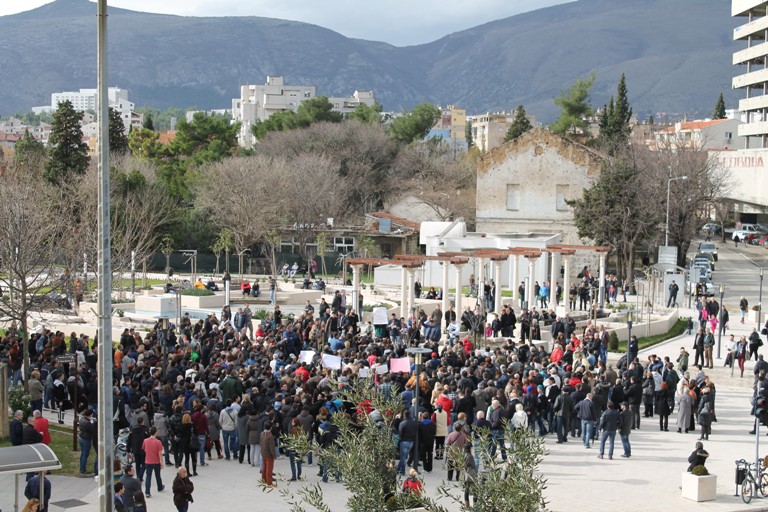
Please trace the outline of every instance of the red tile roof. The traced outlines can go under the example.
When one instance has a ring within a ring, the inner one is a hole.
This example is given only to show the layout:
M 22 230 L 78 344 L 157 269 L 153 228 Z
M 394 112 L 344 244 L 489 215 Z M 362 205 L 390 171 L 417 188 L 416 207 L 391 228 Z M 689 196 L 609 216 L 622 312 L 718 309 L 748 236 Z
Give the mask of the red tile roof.
M 393 224 L 416 231 L 419 231 L 420 227 L 419 223 L 406 219 L 402 217 L 396 216 L 386 212 L 375 212 L 373 213 L 368 213 L 367 215 L 374 218 L 381 219 L 390 219 Z

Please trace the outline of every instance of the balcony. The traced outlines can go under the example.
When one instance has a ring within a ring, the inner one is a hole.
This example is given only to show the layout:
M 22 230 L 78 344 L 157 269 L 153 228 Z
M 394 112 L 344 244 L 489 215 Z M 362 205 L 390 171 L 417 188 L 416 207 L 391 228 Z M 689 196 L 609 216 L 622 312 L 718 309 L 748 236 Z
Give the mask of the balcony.
M 768 41 L 739 51 L 733 54 L 733 64 L 736 65 L 742 64 L 757 59 L 764 58 L 768 53 Z
M 748 15 L 749 11 L 755 8 L 764 4 L 763 0 L 732 0 L 732 17 L 740 16 L 744 16 Z M 761 9 L 764 11 L 764 7 Z
M 740 137 L 751 136 L 756 136 L 768 134 L 768 122 L 762 121 L 764 122 L 756 122 L 744 124 L 738 126 L 738 134 Z
M 763 109 L 768 109 L 768 95 L 763 95 L 759 96 L 755 96 L 750 98 L 740 100 L 738 110 L 741 112 L 753 111 Z
M 739 26 L 734 29 L 733 39 L 734 41 L 741 40 L 746 40 L 749 36 L 754 34 L 758 39 L 762 39 L 764 30 L 768 29 L 768 16 L 763 16 L 743 25 Z
M 732 88 L 743 88 L 745 87 L 768 82 L 768 69 L 761 69 L 759 70 L 737 76 L 732 79 Z

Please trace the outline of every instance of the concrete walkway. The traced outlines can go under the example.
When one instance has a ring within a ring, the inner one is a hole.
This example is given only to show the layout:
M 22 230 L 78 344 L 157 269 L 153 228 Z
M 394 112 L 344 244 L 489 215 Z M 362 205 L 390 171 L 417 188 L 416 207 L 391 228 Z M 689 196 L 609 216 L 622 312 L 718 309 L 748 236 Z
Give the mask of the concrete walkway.
M 578 439 L 573 439 L 562 445 L 556 444 L 554 436 L 548 436 L 546 442 L 549 452 L 539 469 L 548 479 L 546 495 L 551 511 L 580 510 L 674 510 L 678 512 L 708 510 L 715 511 L 768 510 L 768 500 L 756 497 L 749 506 L 734 494 L 734 460 L 742 458 L 754 461 L 756 437 L 748 434 L 753 424 L 749 411 L 754 362 L 748 362 L 744 378 L 730 377 L 730 370 L 722 368 L 723 359 L 715 360 L 715 368 L 707 371 L 717 387 L 716 407 L 718 422 L 712 424 L 712 436 L 704 444 L 710 455 L 707 465 L 711 473 L 718 475 L 718 495 L 715 502 L 697 503 L 681 498 L 681 473 L 687 469 L 687 459 L 698 437 L 697 433 L 677 434 L 674 414 L 670 419 L 670 431 L 659 432 L 658 418 L 642 418 L 641 429 L 631 433 L 632 459 L 620 459 L 621 445 L 617 438 L 614 461 L 596 459 L 597 448 L 585 449 Z M 199 476 L 193 479 L 196 489 L 190 511 L 240 509 L 245 502 L 258 503 L 258 509 L 282 511 L 290 508 L 283 493 L 294 495 L 304 482 L 287 483 L 290 472 L 287 457 L 277 459 L 278 489 L 264 493 L 258 485 L 259 471 L 245 464 L 214 459 L 208 467 L 198 468 Z M 51 512 L 64 510 L 97 511 L 98 497 L 95 480 L 52 476 L 53 494 Z M 651 353 L 675 359 L 682 345 L 692 354 L 693 337 L 685 335 L 640 352 L 640 358 L 645 359 Z M 154 492 L 148 503 L 151 512 L 174 510 L 170 485 L 175 474 L 174 468 L 165 468 L 162 473 L 167 489 L 164 493 Z M 329 483 L 322 485 L 331 510 L 343 511 L 347 493 L 341 484 Z M 0 511 L 13 510 L 12 477 L 0 477 Z M 423 475 L 427 492 L 434 491 L 447 475 L 437 462 L 434 473 Z M 741 325 L 734 314 L 731 327 L 736 337 L 751 332 L 751 325 Z M 318 466 L 304 466 L 304 474 L 309 482 L 317 482 Z M 760 456 L 768 454 L 768 437 L 762 434 Z M 452 511 L 459 511 L 459 505 L 443 500 L 442 504 Z M 723 336 L 721 352 L 724 359 L 727 336 Z M 681 310 L 681 316 L 689 316 L 690 310 Z M 81 506 L 77 502 L 61 503 L 66 500 L 80 500 Z

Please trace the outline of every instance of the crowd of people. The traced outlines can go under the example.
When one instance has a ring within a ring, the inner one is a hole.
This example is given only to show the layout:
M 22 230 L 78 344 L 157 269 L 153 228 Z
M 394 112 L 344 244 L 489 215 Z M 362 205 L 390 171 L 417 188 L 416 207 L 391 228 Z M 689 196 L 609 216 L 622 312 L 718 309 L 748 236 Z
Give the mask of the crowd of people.
M 288 319 L 277 305 L 267 319 L 255 320 L 247 305 L 233 315 L 229 307 L 195 323 L 186 315 L 180 324 L 164 331 L 160 323 L 147 333 L 126 329 L 115 345 L 113 360 L 113 435 L 128 429 L 127 445 L 134 458 L 121 479 L 120 502 L 129 511 L 151 494 L 152 474 L 159 493 L 165 489 L 159 471 L 165 464 L 178 469 L 172 488 L 177 509 L 185 512 L 192 500 L 192 478 L 203 475 L 212 458 L 259 467 L 264 485 L 276 486 L 273 476 L 274 460 L 281 455 L 289 456 L 292 480 L 301 479 L 303 464 L 312 464 L 312 453 L 303 458 L 280 443 L 286 435 L 302 433 L 320 447 L 332 446 L 339 435 L 331 420 L 334 414 L 363 414 L 364 408 L 342 408 L 338 389 L 355 381 L 363 367 L 368 370 L 372 392 L 400 400 L 403 408 L 391 427 L 399 447 L 392 449 L 408 492 L 423 492 L 406 473 L 406 465 L 417 456 L 427 472 L 433 471 L 433 460 L 444 461 L 449 481 L 462 475 L 468 502 L 482 461 L 473 442 L 479 429 L 486 429 L 493 441 L 488 456 L 506 458 L 510 448 L 505 441 L 508 429 L 529 429 L 541 436 L 554 435 L 560 444 L 578 437 L 586 449 L 599 442 L 598 458 L 613 458 L 615 437 L 619 435 L 625 457 L 631 457 L 630 431 L 640 428 L 641 418 L 658 417 L 659 431 L 669 431 L 669 417 L 676 414 L 677 433 L 700 431 L 700 439 L 708 440 L 715 417 L 716 388 L 697 359 L 689 370 L 685 347 L 676 361 L 650 356 L 644 361 L 637 359 L 637 345 L 630 344 L 630 358 L 615 369 L 607 361 L 608 332 L 590 320 L 580 329 L 571 318 L 539 313 L 534 307 L 517 314 L 506 304 L 492 330 L 507 339 L 496 349 L 477 345 L 478 311 L 468 310 L 458 317 L 452 307 L 446 312 L 415 311 L 407 319 L 394 316 L 379 337 L 337 293 L 331 303 L 307 304 L 302 314 Z M 45 331 L 32 335 L 28 347 L 36 390 L 32 404 L 37 412 L 46 407 L 57 410 L 62 423 L 69 409 L 80 415 L 81 471 L 86 476 L 88 452 L 97 442 L 94 414 L 98 406 L 96 341 L 82 335 Z M 416 379 L 413 366 L 406 373 L 376 372 L 376 368 L 407 355 L 405 349 L 416 344 L 431 350 L 419 379 L 419 403 L 415 403 Z M 23 350 L 17 329 L 10 327 L 1 343 L 3 357 Z M 540 343 L 539 322 L 548 323 L 554 339 L 551 345 Z M 342 477 L 321 460 L 319 473 L 324 482 Z M 341 369 L 326 368 L 321 361 L 324 354 L 341 357 Z M 462 467 L 446 459 L 450 449 L 466 451 Z M 65 353 L 75 354 L 76 364 L 63 364 L 57 359 Z M 310 361 L 300 356 L 307 350 L 316 352 Z M 418 431 L 419 453 L 412 446 Z M 520 336 L 513 337 L 520 321 Z M 28 433 L 22 425 L 22 442 Z M 446 331 L 448 343 L 440 342 Z

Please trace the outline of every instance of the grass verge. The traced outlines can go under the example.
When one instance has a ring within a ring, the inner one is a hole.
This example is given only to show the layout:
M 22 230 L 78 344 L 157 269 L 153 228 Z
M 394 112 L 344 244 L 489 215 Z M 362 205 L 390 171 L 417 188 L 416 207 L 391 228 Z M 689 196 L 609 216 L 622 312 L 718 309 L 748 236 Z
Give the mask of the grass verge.
M 675 337 L 679 336 L 685 332 L 687 324 L 687 320 L 679 319 L 667 333 L 657 335 L 643 338 L 638 338 L 639 349 L 642 350 L 653 346 Z M 627 348 L 627 341 L 625 340 L 619 342 L 619 348 L 617 352 L 622 353 L 626 352 Z
M 51 425 L 49 429 L 52 440 L 50 446 L 62 464 L 62 469 L 52 472 L 52 474 L 67 476 L 79 476 L 79 464 L 80 452 L 72 451 L 72 430 L 58 427 L 58 425 Z M 95 450 L 92 448 L 86 468 L 92 471 L 95 457 Z M 7 438 L 0 441 L 0 447 L 10 446 L 10 442 Z

